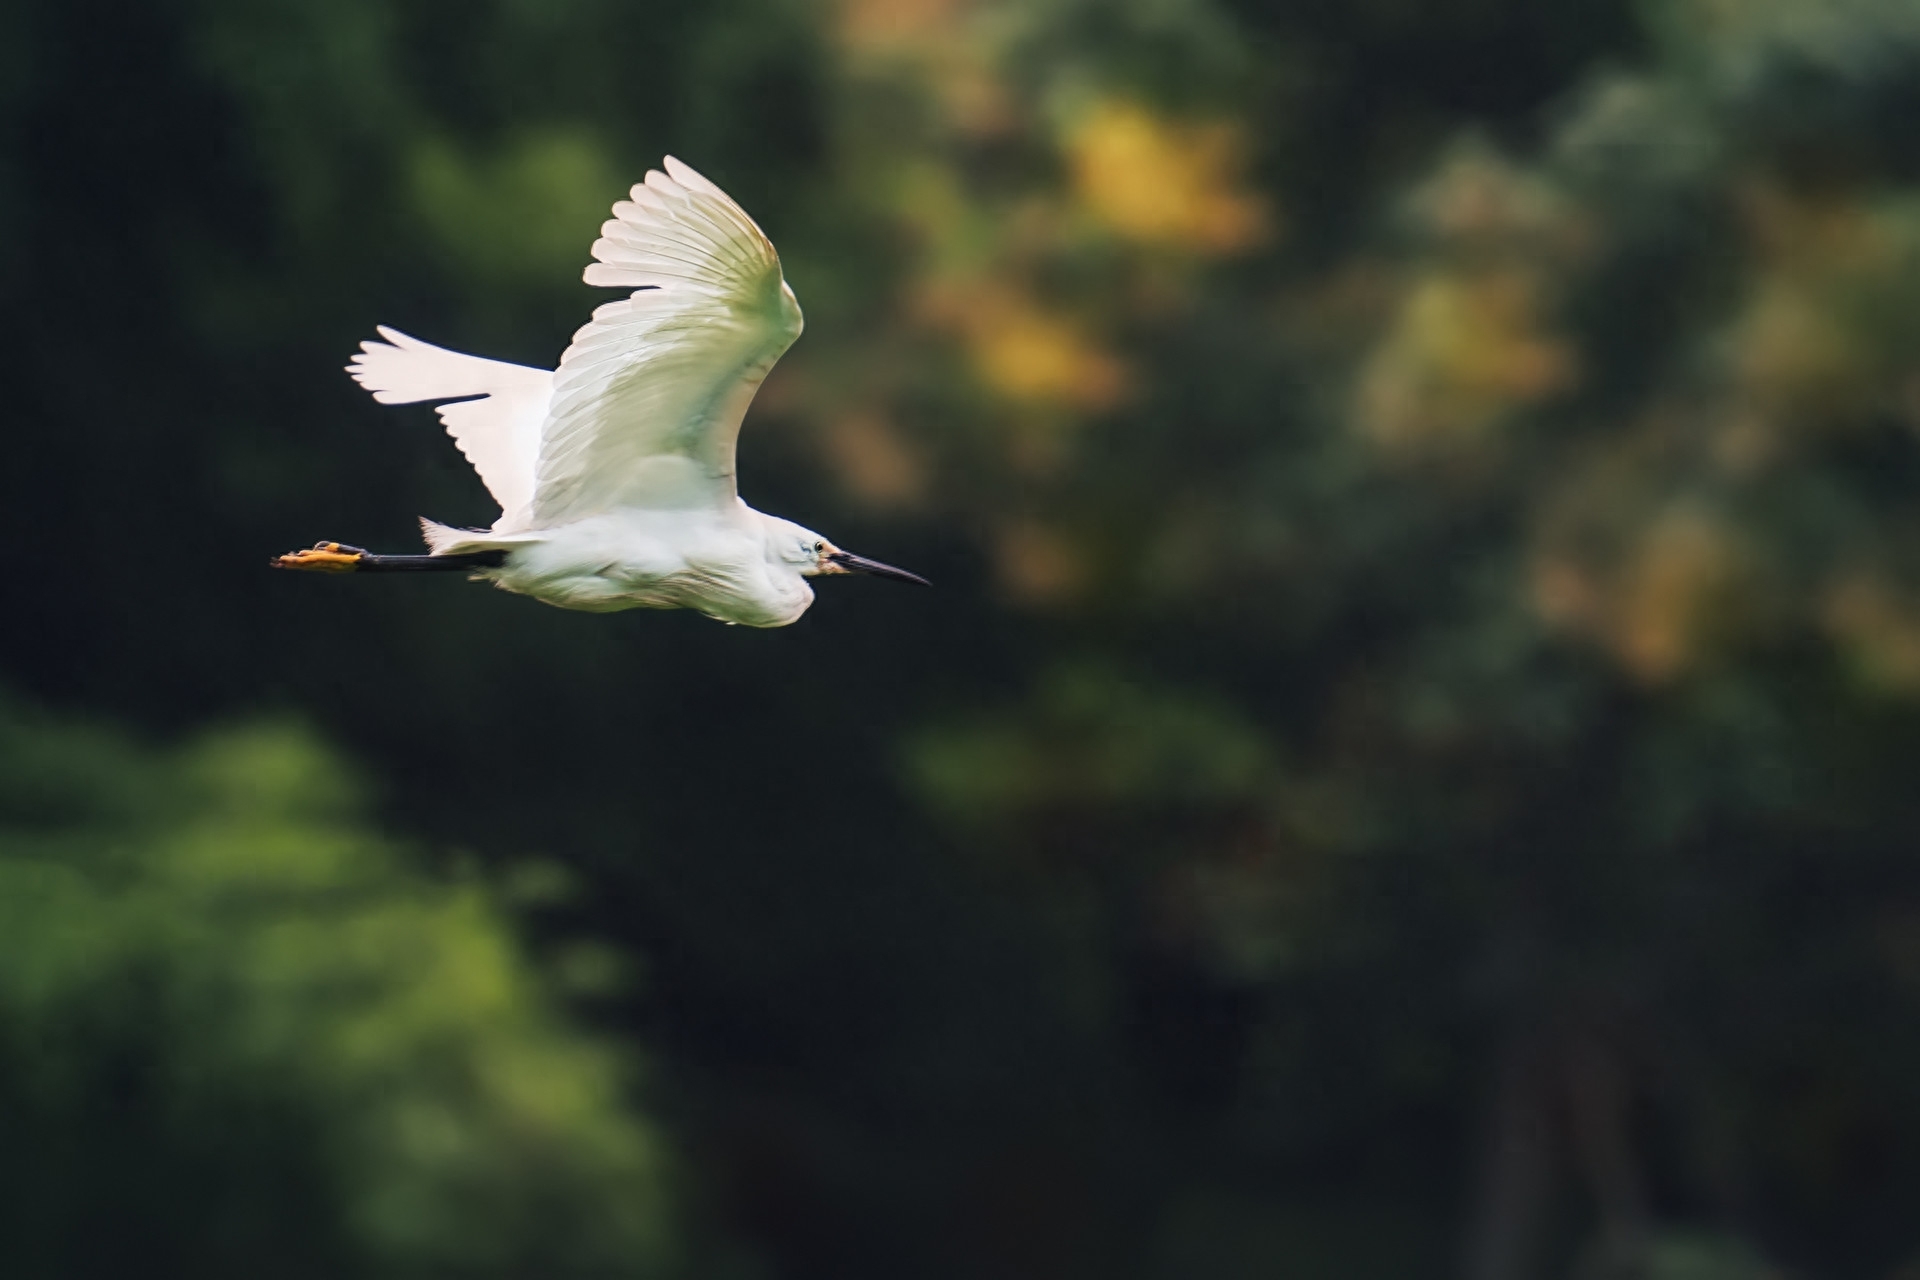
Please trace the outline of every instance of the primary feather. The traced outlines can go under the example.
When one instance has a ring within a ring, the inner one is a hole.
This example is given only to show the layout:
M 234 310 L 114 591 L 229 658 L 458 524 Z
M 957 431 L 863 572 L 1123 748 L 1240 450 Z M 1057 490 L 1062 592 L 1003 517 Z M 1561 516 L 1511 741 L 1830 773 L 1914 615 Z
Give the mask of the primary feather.
M 677 507 L 731 503 L 736 497 L 734 452 L 743 415 L 763 378 L 803 329 L 801 311 L 783 280 L 777 251 L 751 218 L 714 185 L 670 156 L 666 173 L 651 171 L 612 212 L 583 277 L 590 284 L 636 288 L 628 299 L 601 306 L 562 356 L 541 441 L 532 516 L 536 528 L 628 506 Z

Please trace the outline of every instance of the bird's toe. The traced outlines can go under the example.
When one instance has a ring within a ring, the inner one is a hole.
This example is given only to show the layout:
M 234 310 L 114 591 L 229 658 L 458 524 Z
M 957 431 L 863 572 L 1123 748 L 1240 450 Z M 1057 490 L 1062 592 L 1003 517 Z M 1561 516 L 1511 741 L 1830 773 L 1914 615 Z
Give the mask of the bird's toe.
M 351 572 L 358 568 L 368 555 L 363 549 L 335 542 L 324 541 L 315 544 L 314 548 L 298 550 L 274 558 L 269 562 L 271 567 L 293 570 L 338 573 Z

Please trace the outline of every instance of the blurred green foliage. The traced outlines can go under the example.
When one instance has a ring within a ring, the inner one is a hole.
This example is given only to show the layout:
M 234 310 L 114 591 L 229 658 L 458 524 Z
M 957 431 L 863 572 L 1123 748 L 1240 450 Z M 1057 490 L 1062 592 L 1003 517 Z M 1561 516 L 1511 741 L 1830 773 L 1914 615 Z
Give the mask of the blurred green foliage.
M 98 1274 L 128 1266 L 204 1276 L 255 1274 L 266 1256 L 286 1275 L 658 1275 L 673 1244 L 659 1138 L 626 1110 L 627 1057 L 566 1028 L 493 893 L 472 877 L 448 882 L 409 868 L 406 853 L 369 831 L 344 767 L 301 732 L 269 726 L 218 731 L 166 755 L 138 748 L 116 733 L 63 726 L 9 707 L 0 724 L 0 1122 L 9 1136 L 0 1163 L 8 1270 L 15 1275 Z
M 16 395 L 0 498 L 10 557 L 4 677 L 60 711 L 7 723 L 0 1114 L 26 1137 L 5 1198 L 41 1274 L 84 1274 L 118 1221 L 160 1240 L 142 1270 L 197 1275 L 294 1250 L 319 1274 L 705 1273 L 748 1254 L 792 1277 L 1216 1276 L 1892 1280 L 1920 1267 L 1920 811 L 1910 777 L 1920 730 L 1920 7 L 1911 0 L 1482 0 L 1452 5 L 1284 0 L 482 0 L 71 0 L 0 8 L 0 363 Z M 753 636 L 674 616 L 575 618 L 454 583 L 270 579 L 258 559 L 322 535 L 407 546 L 415 514 L 484 521 L 486 498 L 424 411 L 378 410 L 332 370 L 377 321 L 489 356 L 547 362 L 597 298 L 575 275 L 605 205 L 668 150 L 722 182 L 773 234 L 810 325 L 755 407 L 742 467 L 749 497 L 943 584 L 919 598 L 833 583 L 800 627 Z M 493 868 L 564 867 L 577 895 L 515 901 L 516 923 L 576 981 L 564 1011 L 511 941 L 491 877 L 435 878 L 418 851 L 452 846 Z M 357 810 L 298 736 L 190 729 L 295 710 L 380 781 L 378 811 Z M 200 745 L 153 753 L 70 722 L 117 718 Z M 661 1087 L 642 1109 L 612 1042 L 644 1043 Z M 660 1132 L 683 1152 L 670 1216 Z

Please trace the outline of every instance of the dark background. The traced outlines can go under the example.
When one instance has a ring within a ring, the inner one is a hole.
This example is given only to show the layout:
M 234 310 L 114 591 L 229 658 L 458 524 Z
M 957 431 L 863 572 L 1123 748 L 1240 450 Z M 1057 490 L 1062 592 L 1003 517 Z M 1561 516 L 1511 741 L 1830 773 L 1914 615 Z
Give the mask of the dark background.
M 1302 2 L 1263 0 L 479 0 L 17 0 L 0 7 L 0 546 L 0 1271 L 22 1276 L 1326 1277 L 1910 1280 L 1920 1265 L 1920 236 L 1920 7 L 1909 0 Z M 809 325 L 750 413 L 741 462 L 748 500 L 936 580 L 936 591 L 832 580 L 796 626 L 750 632 L 679 614 L 570 615 L 457 580 L 276 576 L 265 558 L 322 537 L 408 551 L 418 516 L 486 524 L 494 509 L 425 406 L 377 407 L 338 370 L 377 322 L 465 351 L 547 366 L 603 294 L 577 282 L 604 209 L 669 152 L 721 183 L 777 242 Z

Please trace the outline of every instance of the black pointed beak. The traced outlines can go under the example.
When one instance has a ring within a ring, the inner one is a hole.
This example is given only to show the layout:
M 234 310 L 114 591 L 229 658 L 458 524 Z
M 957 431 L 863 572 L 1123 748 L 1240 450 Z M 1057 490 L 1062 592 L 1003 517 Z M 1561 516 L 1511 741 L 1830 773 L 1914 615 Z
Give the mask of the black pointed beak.
M 835 565 L 845 572 L 865 574 L 930 586 L 927 580 L 911 572 L 842 551 L 832 551 L 825 557 L 827 561 Z

